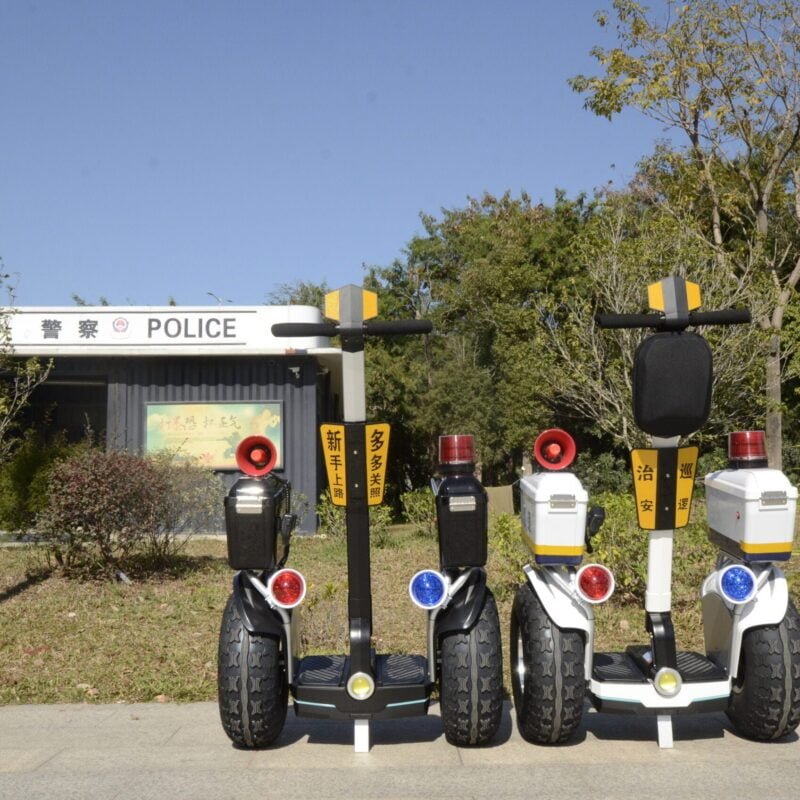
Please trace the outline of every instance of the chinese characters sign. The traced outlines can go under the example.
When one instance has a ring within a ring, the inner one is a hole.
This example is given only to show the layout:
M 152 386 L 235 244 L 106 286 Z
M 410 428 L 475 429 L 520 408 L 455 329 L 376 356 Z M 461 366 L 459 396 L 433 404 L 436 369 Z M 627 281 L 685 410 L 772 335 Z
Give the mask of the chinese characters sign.
M 176 453 L 178 457 L 195 459 L 202 465 L 216 469 L 236 469 L 235 451 L 238 444 L 244 437 L 254 434 L 266 435 L 275 445 L 277 452 L 276 468 L 282 468 L 282 411 L 280 402 L 260 402 L 256 403 L 176 403 L 148 404 L 146 408 L 146 453 L 152 453 L 165 450 Z
M 390 424 L 370 424 L 366 426 L 367 466 L 367 489 L 368 505 L 380 505 L 383 501 L 390 432 Z
M 323 452 L 326 468 L 331 499 L 334 505 L 347 506 L 347 473 L 345 453 L 345 426 L 341 424 L 325 424 L 320 427 Z M 366 493 L 368 505 L 379 505 L 383 502 L 390 431 L 389 424 L 369 424 L 365 426 L 366 450 L 366 470 L 367 482 Z
M 638 522 L 640 527 L 646 530 L 665 530 L 684 527 L 688 524 L 699 448 L 693 446 L 678 448 L 646 449 L 635 449 L 631 451 L 631 458 Z
M 347 496 L 345 453 L 345 426 L 340 424 L 325 424 L 320 426 L 323 453 L 325 461 L 331 499 L 335 506 L 346 506 Z

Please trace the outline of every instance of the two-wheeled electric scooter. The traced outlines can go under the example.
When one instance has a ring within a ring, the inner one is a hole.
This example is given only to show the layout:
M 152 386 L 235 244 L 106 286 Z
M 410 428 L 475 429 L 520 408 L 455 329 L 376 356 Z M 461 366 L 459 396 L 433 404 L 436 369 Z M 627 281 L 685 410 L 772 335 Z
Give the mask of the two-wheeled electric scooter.
M 226 524 L 230 565 L 238 570 L 223 618 L 219 650 L 219 699 L 223 728 L 237 747 L 264 747 L 275 741 L 283 727 L 290 693 L 298 717 L 353 721 L 355 751 L 366 752 L 370 746 L 369 720 L 426 715 L 432 691 L 438 682 L 445 735 L 451 743 L 463 746 L 485 744 L 499 728 L 502 699 L 502 659 L 496 602 L 486 584 L 487 494 L 474 475 L 473 445 L 471 436 L 441 436 L 439 478 L 435 480 L 440 570 L 419 570 L 409 581 L 409 597 L 427 614 L 427 655 L 376 654 L 372 644 L 369 507 L 382 503 L 390 434 L 388 424 L 366 424 L 364 344 L 367 337 L 430 333 L 431 322 L 421 320 L 377 321 L 377 296 L 350 285 L 326 296 L 325 315 L 332 323 L 276 323 L 271 330 L 276 337 L 341 337 L 343 422 L 321 425 L 321 441 L 332 502 L 345 510 L 347 534 L 349 653 L 297 656 L 298 609 L 307 589 L 302 574 L 285 566 L 292 520 L 286 483 L 270 475 L 271 447 L 263 437 L 246 439 L 237 450 L 239 466 L 245 473 L 226 498 Z
M 564 742 L 578 728 L 586 696 L 599 711 L 654 715 L 660 747 L 672 747 L 672 715 L 724 710 L 738 733 L 757 740 L 777 739 L 794 730 L 800 721 L 800 618 L 789 597 L 786 579 L 776 563 L 790 558 L 794 532 L 797 490 L 780 471 L 768 468 L 761 431 L 729 434 L 729 468 L 705 476 L 709 537 L 720 549 L 716 567 L 701 586 L 705 654 L 677 650 L 671 614 L 671 574 L 674 531 L 688 524 L 699 448 L 679 445 L 680 439 L 703 427 L 709 416 L 712 386 L 712 357 L 709 345 L 691 326 L 749 323 L 750 313 L 741 309 L 699 313 L 700 287 L 674 275 L 648 287 L 649 306 L 658 313 L 597 315 L 599 327 L 655 329 L 636 349 L 633 374 L 633 408 L 636 425 L 651 437 L 651 447 L 632 450 L 631 461 L 639 527 L 649 532 L 645 619 L 650 644 L 630 646 L 623 652 L 594 652 L 593 606 L 608 599 L 615 588 L 611 571 L 599 565 L 579 566 L 587 539 L 598 523 L 585 512 L 586 494 L 576 476 L 566 472 L 546 472 L 522 479 L 522 525 L 536 564 L 525 568 L 527 580 L 516 593 L 511 620 L 511 669 L 518 728 L 525 739 L 542 744 Z M 566 469 L 574 455 L 574 442 L 562 431 L 548 431 L 536 441 L 537 461 L 552 470 Z

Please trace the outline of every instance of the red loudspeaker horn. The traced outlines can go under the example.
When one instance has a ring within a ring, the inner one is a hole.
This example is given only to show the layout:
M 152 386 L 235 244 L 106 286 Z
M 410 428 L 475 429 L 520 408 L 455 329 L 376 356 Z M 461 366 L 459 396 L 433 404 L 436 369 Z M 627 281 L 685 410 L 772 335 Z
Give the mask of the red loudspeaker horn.
M 534 445 L 534 455 L 539 465 L 548 470 L 559 470 L 566 469 L 573 461 L 576 455 L 576 445 L 570 434 L 560 428 L 544 430 L 536 439 Z
M 277 461 L 277 449 L 270 439 L 261 435 L 251 435 L 242 440 L 237 447 L 235 455 L 237 465 L 241 471 L 250 476 L 261 477 L 269 473 L 274 467 Z

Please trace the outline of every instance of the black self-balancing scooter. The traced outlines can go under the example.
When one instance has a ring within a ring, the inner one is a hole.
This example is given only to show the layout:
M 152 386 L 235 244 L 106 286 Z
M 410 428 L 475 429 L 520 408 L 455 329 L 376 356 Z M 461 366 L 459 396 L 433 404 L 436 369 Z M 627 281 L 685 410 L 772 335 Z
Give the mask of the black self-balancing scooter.
M 284 567 L 285 558 L 272 553 L 280 543 L 288 544 L 290 513 L 279 508 L 280 483 L 271 484 L 267 471 L 268 447 L 260 440 L 241 445 L 241 467 L 250 474 L 233 488 L 226 504 L 228 543 L 257 528 L 260 550 L 251 558 L 230 560 L 239 570 L 223 621 L 219 652 L 220 706 L 224 728 L 236 745 L 247 747 L 266 746 L 275 740 L 283 727 L 289 694 L 299 717 L 353 721 L 355 750 L 364 753 L 370 748 L 369 720 L 426 715 L 432 690 L 439 681 L 443 722 L 447 739 L 456 745 L 479 745 L 489 741 L 499 727 L 502 698 L 502 664 L 498 618 L 494 600 L 486 584 L 486 494 L 473 475 L 470 437 L 443 437 L 436 500 L 439 526 L 440 570 L 419 570 L 408 586 L 412 601 L 428 613 L 427 655 L 377 654 L 372 645 L 372 601 L 370 571 L 369 506 L 382 503 L 389 441 L 389 425 L 366 423 L 364 344 L 366 337 L 429 333 L 432 324 L 422 320 L 374 321 L 378 301 L 374 294 L 350 285 L 325 297 L 328 323 L 284 323 L 273 325 L 272 332 L 277 337 L 341 336 L 342 348 L 343 423 L 321 425 L 322 446 L 332 501 L 345 509 L 347 533 L 349 653 L 297 657 L 297 620 L 291 609 L 301 604 L 306 588 L 301 574 Z M 257 494 L 252 482 L 273 498 L 264 512 L 251 512 L 247 498 Z

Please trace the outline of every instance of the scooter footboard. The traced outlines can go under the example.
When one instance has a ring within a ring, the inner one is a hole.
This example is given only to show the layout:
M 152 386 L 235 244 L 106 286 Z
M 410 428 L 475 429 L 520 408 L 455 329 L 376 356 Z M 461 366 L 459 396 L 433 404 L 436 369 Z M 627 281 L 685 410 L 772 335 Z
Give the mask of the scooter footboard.
M 743 636 L 747 631 L 755 628 L 780 624 L 786 614 L 789 598 L 788 585 L 784 574 L 775 564 L 749 565 L 756 577 L 755 595 L 746 603 L 735 605 L 725 600 L 719 588 L 719 576 L 726 565 L 724 564 L 708 576 L 703 585 L 701 594 L 706 653 L 714 661 L 727 669 L 731 678 L 737 677 Z

